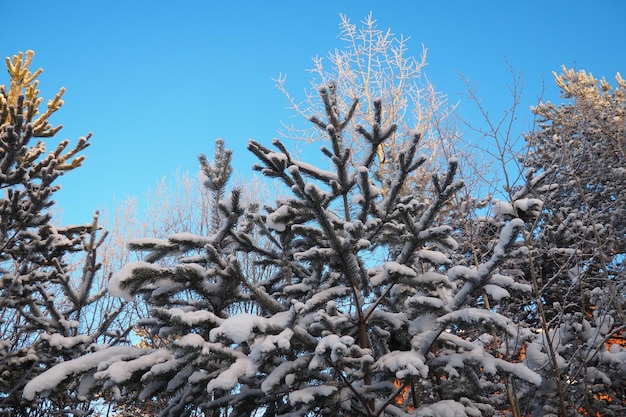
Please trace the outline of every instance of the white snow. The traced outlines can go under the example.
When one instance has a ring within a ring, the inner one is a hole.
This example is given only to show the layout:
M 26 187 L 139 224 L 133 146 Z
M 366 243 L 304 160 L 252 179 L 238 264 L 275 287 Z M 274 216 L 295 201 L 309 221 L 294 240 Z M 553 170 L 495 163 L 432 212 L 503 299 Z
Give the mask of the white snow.
M 410 306 L 418 306 L 420 305 L 438 309 L 444 307 L 444 301 L 439 298 L 420 295 L 416 295 L 409 298 L 405 301 L 405 305 Z
M 309 182 L 307 183 L 306 183 L 304 188 L 304 192 L 308 195 L 315 198 L 320 198 L 323 200 L 331 197 L 331 193 L 323 191 L 317 186 L 313 183 Z
M 211 341 L 215 342 L 221 337 L 226 337 L 236 343 L 240 343 L 254 339 L 254 330 L 257 329 L 261 332 L 265 332 L 269 328 L 279 328 L 284 329 L 288 324 L 292 313 L 288 312 L 277 313 L 270 319 L 247 313 L 237 314 L 222 321 L 219 326 L 210 331 L 209 336 Z
M 462 265 L 458 265 L 449 269 L 447 273 L 447 277 L 452 281 L 456 281 L 460 279 L 469 280 L 471 281 L 476 279 L 478 275 L 476 270 Z
M 210 393 L 216 390 L 229 390 L 235 387 L 238 383 L 240 378 L 251 377 L 255 375 L 256 371 L 255 367 L 251 361 L 246 357 L 241 357 L 236 360 L 228 369 L 223 371 L 215 378 L 210 381 L 207 386 L 207 391 Z
M 459 402 L 452 400 L 443 400 L 436 403 L 421 407 L 417 410 L 415 415 L 418 417 L 468 417 L 465 406 Z
M 506 298 L 510 298 L 510 293 L 505 289 L 497 285 L 490 284 L 486 284 L 484 287 L 485 292 L 492 298 L 496 301 L 501 301 L 501 300 Z
M 456 310 L 446 314 L 438 318 L 437 322 L 446 324 L 449 323 L 463 322 L 470 323 L 491 323 L 500 328 L 508 331 L 509 320 L 506 317 L 488 310 L 484 310 L 476 308 L 465 308 L 460 310 Z
M 190 333 L 185 335 L 175 342 L 176 345 L 182 347 L 202 347 L 206 342 L 202 336 L 194 333 Z
M 247 313 L 243 313 L 231 317 L 223 321 L 218 327 L 211 330 L 210 333 L 210 340 L 213 342 L 217 341 L 219 337 L 226 337 L 236 343 L 241 343 L 254 338 L 253 331 L 255 327 L 263 332 L 267 324 L 264 318 Z
M 295 381 L 295 377 L 294 372 L 296 372 L 300 369 L 306 367 L 310 356 L 308 355 L 298 357 L 298 358 L 293 361 L 285 361 L 276 366 L 272 372 L 265 378 L 261 385 L 263 392 L 269 393 L 276 387 L 281 386 L 281 381 L 284 377 L 285 382 L 288 386 L 292 386 Z
M 417 353 L 412 351 L 394 351 L 382 356 L 374 365 L 375 369 L 386 370 L 395 373 L 396 378 L 402 379 L 411 376 L 419 376 L 426 378 L 428 374 L 428 366 L 424 365 L 423 357 Z
M 421 283 L 440 286 L 439 285 L 444 286 L 448 288 L 455 288 L 455 286 L 446 275 L 430 271 L 419 275 L 418 280 Z
M 297 284 L 290 285 L 286 285 L 284 288 L 284 292 L 289 294 L 291 293 L 304 292 L 308 292 L 312 291 L 312 288 L 310 284 L 300 283 L 295 283 Z
M 518 218 L 512 220 L 504 226 L 500 233 L 498 246 L 494 250 L 494 254 L 498 248 L 509 244 L 515 239 L 520 230 L 524 225 L 524 221 Z
M 509 373 L 513 375 L 517 378 L 527 381 L 537 386 L 541 385 L 542 381 L 542 377 L 536 373 L 524 364 L 520 363 L 512 363 L 501 359 L 491 358 L 494 363 L 493 367 L 497 366 L 497 368 Z M 483 360 L 483 364 L 485 363 Z M 495 368 L 494 371 L 495 374 Z
M 369 273 L 370 275 L 370 281 L 374 286 L 378 286 L 383 284 L 391 277 L 397 276 L 408 277 L 415 277 L 417 274 L 413 269 L 407 266 L 401 264 L 397 262 L 389 261 L 391 262 L 385 262 L 382 266 L 378 266 L 370 269 Z
M 92 338 L 87 335 L 80 335 L 69 337 L 62 336 L 62 335 L 57 333 L 53 334 L 47 334 L 43 333 L 45 334 L 41 334 L 41 338 L 49 343 L 51 347 L 55 347 L 58 349 L 70 349 L 77 345 L 82 344 L 88 345 L 92 342 Z
M 186 311 L 182 309 L 178 308 L 173 308 L 166 311 L 174 320 L 180 321 L 188 326 L 192 327 L 197 325 L 201 323 L 212 323 L 218 325 L 222 323 L 224 319 L 218 317 L 213 313 L 206 310 L 202 310 Z
M 199 246 L 203 246 L 212 243 L 212 239 L 208 237 L 200 235 L 190 233 L 186 233 L 177 233 L 169 235 L 168 238 L 171 242 L 178 243 L 184 243 L 189 242 L 195 245 Z
M 167 240 L 155 238 L 135 238 L 137 239 L 132 239 L 131 244 L 131 245 L 136 246 L 146 246 L 151 247 L 168 246 L 169 242 Z
M 162 294 L 166 294 L 171 291 L 180 287 L 182 285 L 172 280 L 168 279 L 160 279 L 153 284 L 155 288 L 152 291 L 152 297 L 156 297 Z
M 107 378 L 116 383 L 123 383 L 132 377 L 135 372 L 143 370 L 148 371 L 153 365 L 173 359 L 173 354 L 169 351 L 164 349 L 160 349 L 127 361 L 117 361 L 109 366 L 104 370 L 95 373 L 94 375 L 96 379 L 103 379 Z
M 532 213 L 534 215 L 539 215 L 543 206 L 543 201 L 539 199 L 535 198 L 522 198 L 514 202 L 515 206 L 519 211 Z
M 361 175 L 356 176 L 359 187 L 364 194 L 368 195 L 372 198 L 376 198 L 382 195 L 380 188 L 375 185 L 369 178 L 369 171 L 368 167 L 364 166 L 359 166 L 356 171 Z
M 260 361 L 263 357 L 277 349 L 285 350 L 290 348 L 291 344 L 290 340 L 294 334 L 292 330 L 288 328 L 277 335 L 268 335 L 264 338 L 260 339 L 260 341 L 251 346 L 251 351 L 249 355 L 250 359 L 256 362 Z
M 287 205 L 282 205 L 277 209 L 266 217 L 266 223 L 268 227 L 275 230 L 279 232 L 283 232 L 286 230 L 286 226 L 285 221 L 291 217 L 290 212 L 290 207 Z
M 495 217 L 515 217 L 516 213 L 514 208 L 511 203 L 495 199 L 492 203 L 492 209 Z
M 345 296 L 350 293 L 351 289 L 349 287 L 339 286 L 336 286 L 320 291 L 315 294 L 306 302 L 304 310 L 300 310 L 300 314 L 305 313 L 317 308 L 321 305 L 326 303 L 327 301 L 340 298 Z
M 550 360 L 547 354 L 545 353 L 541 344 L 533 342 L 529 344 L 526 348 L 525 355 L 523 362 L 527 366 L 532 370 L 540 370 L 547 365 L 548 365 Z
M 91 369 L 104 368 L 118 361 L 123 361 L 129 359 L 138 358 L 148 352 L 144 349 L 128 346 L 115 346 L 68 361 L 63 362 L 53 367 L 34 378 L 25 385 L 23 392 L 23 396 L 26 400 L 31 401 L 35 398 L 37 394 L 50 390 L 62 383 L 66 378 L 75 373 L 85 372 Z
M 271 160 L 275 163 L 281 165 L 286 165 L 288 161 L 287 155 L 281 152 L 266 152 L 266 157 Z
M 312 386 L 300 389 L 296 391 L 289 393 L 289 401 L 292 406 L 303 403 L 307 404 L 315 400 L 315 397 L 327 397 L 332 395 L 337 391 L 337 387 L 325 385 L 318 386 Z
M 359 193 L 352 195 L 351 199 L 351 203 L 355 205 L 359 204 L 363 204 L 366 201 L 364 196 L 361 194 L 357 194 Z
M 136 262 L 131 262 L 125 265 L 116 273 L 112 275 L 108 283 L 107 290 L 108 288 L 109 293 L 115 297 L 121 297 L 128 301 L 132 301 L 134 297 L 130 290 L 122 288 L 123 284 L 128 280 L 132 278 L 135 270 L 138 269 L 150 269 L 156 272 L 159 270 L 159 267 L 150 263 L 142 261 L 134 261 Z
M 336 173 L 329 171 L 323 170 L 313 165 L 300 161 L 294 161 L 294 164 L 301 170 L 316 178 L 322 179 L 326 182 L 334 181 L 338 181 L 338 177 Z
M 327 351 L 330 351 L 330 358 L 333 363 L 340 361 L 341 359 L 348 350 L 348 348 L 354 344 L 354 339 L 349 336 L 343 336 L 341 337 L 335 334 L 331 334 L 322 338 L 319 342 L 315 350 L 316 357 L 310 362 L 309 369 L 317 369 L 322 367 L 324 362 L 324 357 Z
M 400 275 L 412 277 L 416 276 L 416 272 L 409 267 L 396 262 L 385 262 L 384 269 L 391 275 Z
M 498 286 L 529 293 L 532 291 L 532 287 L 528 284 L 519 283 L 515 281 L 512 277 L 500 274 L 495 274 L 490 278 L 489 282 Z
M 375 309 L 370 315 L 370 321 L 373 322 L 380 321 L 384 321 L 386 326 L 390 326 L 395 330 L 399 329 L 408 322 L 408 318 L 404 312 L 397 313 Z
M 154 375 L 158 375 L 171 372 L 178 369 L 179 363 L 175 360 L 167 360 L 167 361 L 155 364 L 151 366 L 149 371 L 144 374 L 141 379 L 143 381 L 149 381 L 153 379 Z
M 447 265 L 451 263 L 450 259 L 443 253 L 436 251 L 428 250 L 424 249 L 417 252 L 418 257 L 438 266 L 441 265 Z

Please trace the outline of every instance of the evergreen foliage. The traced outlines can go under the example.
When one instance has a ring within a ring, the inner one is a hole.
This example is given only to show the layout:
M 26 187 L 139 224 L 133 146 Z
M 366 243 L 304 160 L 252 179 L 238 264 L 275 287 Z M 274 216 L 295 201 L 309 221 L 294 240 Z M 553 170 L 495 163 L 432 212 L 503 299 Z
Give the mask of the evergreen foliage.
M 132 346 L 125 337 L 132 329 L 111 330 L 124 301 L 112 302 L 98 287 L 97 251 L 104 241 L 96 217 L 91 225 L 60 227 L 50 221 L 59 176 L 80 166 L 89 137 L 83 138 L 72 148 L 62 140 L 51 153 L 45 149 L 61 127 L 52 127 L 47 120 L 62 104 L 60 92 L 40 115 L 36 77 L 41 72 L 29 73 L 32 52 L 7 60 L 12 84 L 0 89 L 0 265 L 0 412 L 25 416 L 98 414 L 91 402 L 104 399 L 115 415 L 217 416 L 620 416 L 626 404 L 625 273 L 626 244 L 625 83 L 618 73 L 615 87 L 586 73 L 565 69 L 555 77 L 567 104 L 540 103 L 533 111 L 540 124 L 527 135 L 526 184 L 500 190 L 510 201 L 478 200 L 469 191 L 460 199 L 459 160 L 448 156 L 443 136 L 457 137 L 437 123 L 446 109 L 438 93 L 428 89 L 428 103 L 416 104 L 419 131 L 408 128 L 410 98 L 421 92 L 419 78 L 424 61 L 406 60 L 404 43 L 377 29 L 371 14 L 360 32 L 342 15 L 342 37 L 355 48 L 331 53 L 332 72 L 316 61 L 318 101 L 308 96 L 304 107 L 291 102 L 310 124 L 303 139 L 322 138 L 324 163 L 314 165 L 299 158 L 278 138 L 269 147 L 251 139 L 246 147 L 260 160 L 254 169 L 287 192 L 273 202 L 247 198 L 245 189 L 230 187 L 232 153 L 218 138 L 213 161 L 200 154 L 202 209 L 155 231 L 152 237 L 134 238 L 127 245 L 141 260 L 127 263 L 108 279 L 108 293 L 148 311 L 132 328 L 141 341 Z M 447 155 L 445 172 L 431 165 Z M 391 51 L 393 60 L 386 64 L 377 57 Z M 373 64 L 374 72 L 359 72 L 362 63 Z M 439 146 L 441 152 L 421 153 Z
M 457 247 L 450 227 L 434 223 L 438 211 L 463 184 L 455 179 L 457 161 L 451 158 L 446 174 L 432 176 L 436 197 L 431 201 L 400 193 L 409 175 L 426 160 L 415 153 L 422 136 L 414 132 L 407 149 L 399 154 L 391 186 L 384 197 L 370 171 L 378 148 L 394 131 L 396 126 L 381 126 L 379 116 L 373 126 L 356 128 L 370 146 L 357 162 L 343 143 L 344 130 L 349 127 L 349 116 L 338 112 L 332 87 L 319 91 L 327 111 L 326 120 L 311 120 L 327 135 L 331 148 L 321 148 L 333 168 L 326 171 L 296 159 L 279 140 L 274 140 L 275 151 L 251 140 L 247 146 L 262 162 L 255 169 L 287 186 L 292 194 L 265 207 L 263 212 L 244 208 L 237 189 L 219 203 L 220 225 L 209 237 L 180 232 L 165 239 L 140 239 L 130 243 L 133 249 L 145 252 L 144 260 L 126 265 L 110 282 L 110 290 L 129 299 L 139 296 L 151 306 L 151 317 L 141 323 L 172 343 L 153 349 L 112 348 L 109 362 L 103 363 L 88 355 L 66 365 L 94 376 L 101 385 L 118 387 L 120 394 L 144 399 L 166 395 L 170 402 L 163 415 L 181 416 L 198 414 L 239 416 L 320 415 L 440 415 L 441 410 L 453 409 L 461 415 L 493 414 L 508 403 L 503 393 L 509 378 L 518 379 L 521 386 L 540 384 L 540 377 L 522 364 L 504 360 L 507 348 L 519 347 L 520 331 L 514 323 L 494 311 L 472 307 L 484 289 L 505 292 L 515 281 L 496 274 L 502 261 L 525 248 L 517 248 L 516 238 L 523 224 L 518 218 L 503 226 L 492 257 L 475 269 L 452 265 L 448 254 Z M 243 273 L 239 253 L 256 253 L 259 263 L 273 272 L 266 281 L 254 282 Z M 250 237 L 253 230 L 261 234 L 269 246 Z M 255 308 L 242 313 L 240 305 L 251 303 Z
M 43 114 L 39 114 L 40 99 L 36 79 L 41 70 L 31 73 L 29 67 L 34 54 L 30 51 L 7 60 L 10 79 L 10 87 L 0 86 L 0 242 L 0 412 L 13 416 L 47 416 L 72 412 L 76 414 L 88 411 L 88 403 L 75 394 L 61 389 L 35 402 L 23 399 L 23 387 L 35 377 L 62 361 L 79 357 L 99 344 L 111 341 L 112 337 L 104 337 L 116 314 L 113 310 L 102 309 L 101 301 L 106 292 L 94 293 L 98 286 L 96 251 L 102 242 L 97 214 L 92 224 L 62 227 L 54 225 L 50 211 L 55 202 L 51 198 L 60 187 L 57 183 L 58 177 L 82 165 L 83 156 L 77 155 L 88 146 L 89 136 L 82 138 L 71 148 L 67 140 L 60 141 L 52 151 L 45 150 L 62 126 L 52 127 L 47 119 L 62 106 L 63 89 L 51 100 Z M 78 388 L 78 381 L 73 381 L 68 387 Z M 100 315 L 95 321 L 94 314 Z
M 532 151 L 524 163 L 530 168 L 532 181 L 522 191 L 539 198 L 542 215 L 529 225 L 526 238 L 532 256 L 525 272 L 534 280 L 537 304 L 535 325 L 543 329 L 544 333 L 530 348 L 535 350 L 535 367 L 547 373 L 547 389 L 540 390 L 538 406 L 543 405 L 542 411 L 563 415 L 574 415 L 574 410 L 584 410 L 591 415 L 616 416 L 621 414 L 626 401 L 624 360 L 626 356 L 624 334 L 626 326 L 625 307 L 626 276 L 624 266 L 626 254 L 626 149 L 625 94 L 626 84 L 618 73 L 614 89 L 604 78 L 599 82 L 589 73 L 564 68 L 561 75 L 554 74 L 556 82 L 568 102 L 559 106 L 549 103 L 540 103 L 533 111 L 539 119 L 539 127 L 526 137 Z

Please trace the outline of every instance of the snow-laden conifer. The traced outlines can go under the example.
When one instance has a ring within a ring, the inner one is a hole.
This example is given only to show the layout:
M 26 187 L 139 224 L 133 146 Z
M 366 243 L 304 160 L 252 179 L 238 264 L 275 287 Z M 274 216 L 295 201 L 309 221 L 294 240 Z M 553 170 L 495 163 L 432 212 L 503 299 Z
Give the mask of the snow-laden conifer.
M 476 302 L 486 288 L 500 296 L 515 280 L 498 273 L 500 264 L 517 249 L 522 220 L 514 219 L 503 226 L 490 257 L 476 268 L 453 265 L 449 254 L 457 248 L 450 226 L 435 223 L 438 211 L 463 185 L 455 177 L 459 162 L 451 158 L 443 175 L 433 174 L 435 197 L 428 200 L 402 191 L 406 180 L 426 160 L 416 154 L 421 135 L 415 132 L 405 138 L 407 145 L 395 162 L 395 172 L 385 194 L 371 172 L 377 150 L 395 131 L 395 126 L 380 126 L 382 106 L 374 124 L 357 129 L 370 146 L 355 159 L 342 139 L 352 113 L 340 114 L 331 87 L 319 91 L 328 115 L 311 120 L 328 138 L 329 146 L 321 149 L 331 168 L 326 169 L 298 160 L 279 139 L 270 148 L 252 140 L 247 147 L 260 160 L 254 169 L 286 186 L 289 194 L 259 209 L 247 210 L 237 189 L 219 203 L 220 223 L 208 237 L 179 232 L 166 239 L 142 239 L 130 244 L 133 249 L 144 252 L 144 260 L 127 265 L 111 279 L 110 290 L 125 297 L 141 299 L 151 307 L 151 317 L 140 323 L 164 341 L 161 347 L 144 350 L 143 355 L 112 348 L 110 360 L 89 360 L 90 354 L 65 365 L 98 381 L 106 388 L 113 388 L 120 396 L 135 395 L 137 399 L 168 398 L 168 405 L 162 415 L 181 416 L 202 412 L 211 415 L 248 416 L 293 416 L 332 415 L 355 416 L 449 415 L 450 409 L 467 416 L 492 414 L 504 404 L 505 381 L 516 380 L 522 387 L 541 383 L 541 378 L 524 364 L 506 361 L 507 346 L 518 346 L 523 335 L 517 325 L 495 311 L 479 307 Z M 254 281 L 244 270 L 241 257 L 253 255 L 268 278 Z M 33 389 L 31 396 L 46 392 Z
M 76 226 L 59 226 L 52 219 L 53 194 L 59 189 L 58 180 L 61 175 L 80 166 L 84 157 L 78 154 L 88 146 L 88 137 L 82 138 L 72 147 L 67 140 L 54 142 L 54 137 L 62 126 L 52 127 L 47 119 L 61 107 L 63 90 L 49 101 L 45 113 L 38 113 L 41 102 L 36 79 L 41 70 L 31 73 L 29 69 L 34 53 L 30 51 L 7 60 L 11 84 L 0 87 L 0 414 L 15 416 L 81 415 L 88 412 L 90 405 L 86 398 L 83 382 L 68 375 L 51 386 L 34 384 L 31 389 L 47 389 L 47 396 L 25 396 L 25 386 L 54 365 L 79 357 L 105 343 L 114 343 L 122 334 L 108 333 L 117 314 L 115 306 L 105 302 L 105 291 L 98 291 L 101 281 L 97 252 L 104 238 L 96 216 L 91 224 Z
M 539 211 L 532 215 L 526 239 L 531 255 L 525 272 L 528 278 L 533 280 L 536 298 L 531 324 L 542 329 L 542 334 L 528 347 L 527 362 L 531 368 L 541 372 L 546 376 L 544 386 L 538 391 L 535 412 L 565 415 L 571 410 L 578 410 L 589 415 L 621 415 L 626 395 L 624 388 L 626 349 L 625 333 L 626 325 L 626 276 L 624 266 L 626 255 L 626 119 L 625 82 L 618 73 L 615 88 L 604 79 L 599 81 L 587 72 L 563 68 L 563 74 L 554 74 L 556 83 L 567 101 L 559 106 L 549 102 L 539 104 L 533 111 L 539 119 L 538 128 L 526 136 L 531 152 L 524 161 L 529 169 L 529 182 L 518 194 L 522 201 L 540 201 Z M 514 211 L 520 216 L 528 216 L 527 206 L 515 206 Z

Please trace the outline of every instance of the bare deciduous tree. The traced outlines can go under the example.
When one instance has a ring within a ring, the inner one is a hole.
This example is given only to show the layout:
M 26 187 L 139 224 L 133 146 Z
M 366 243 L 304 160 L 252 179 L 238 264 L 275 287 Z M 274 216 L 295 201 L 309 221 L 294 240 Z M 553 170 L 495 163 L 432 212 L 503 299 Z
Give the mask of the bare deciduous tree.
M 305 98 L 301 101 L 287 90 L 285 75 L 276 80 L 279 89 L 285 94 L 296 113 L 307 119 L 315 118 L 323 119 L 327 110 L 319 99 L 318 93 L 321 87 L 334 89 L 335 105 L 339 114 L 352 114 L 348 119 L 353 133 L 347 132 L 344 142 L 354 155 L 354 161 L 359 161 L 359 155 L 369 146 L 357 132 L 357 126 L 378 126 L 396 125 L 397 129 L 387 142 L 380 144 L 377 150 L 377 179 L 382 182 L 383 193 L 388 187 L 389 177 L 394 170 L 398 155 L 410 145 L 406 140 L 414 132 L 420 132 L 424 138 L 420 144 L 420 152 L 429 158 L 429 166 L 445 166 L 446 160 L 450 157 L 459 135 L 453 120 L 449 117 L 455 108 L 448 103 L 445 95 L 438 91 L 424 73 L 427 51 L 424 47 L 418 60 L 408 52 L 408 38 L 395 36 L 391 31 L 380 29 L 372 14 L 363 19 L 361 27 L 353 23 L 342 13 L 339 38 L 345 46 L 330 53 L 326 59 L 317 55 L 313 60 L 311 89 L 305 93 Z M 282 136 L 309 141 L 327 140 L 319 131 L 308 126 L 301 129 L 296 126 L 288 126 Z M 407 184 L 407 188 L 423 192 L 430 184 L 431 174 L 419 169 Z M 383 112 L 377 113 L 374 103 L 381 100 Z M 456 148 L 455 157 L 461 158 Z

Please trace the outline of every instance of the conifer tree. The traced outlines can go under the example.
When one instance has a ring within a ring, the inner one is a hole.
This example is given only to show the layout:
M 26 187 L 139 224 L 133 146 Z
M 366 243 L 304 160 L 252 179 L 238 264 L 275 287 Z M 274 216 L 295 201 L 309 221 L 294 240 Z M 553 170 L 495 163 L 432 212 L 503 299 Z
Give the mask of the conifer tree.
M 519 326 L 492 310 L 472 306 L 485 289 L 503 299 L 515 280 L 497 272 L 506 257 L 525 252 L 515 240 L 524 223 L 517 218 L 502 227 L 491 257 L 474 269 L 452 265 L 449 255 L 457 246 L 449 226 L 437 224 L 435 218 L 447 200 L 463 186 L 455 178 L 458 162 L 450 158 L 447 173 L 431 177 L 436 194 L 432 201 L 400 193 L 408 177 L 426 161 L 415 154 L 422 135 L 413 133 L 405 150 L 399 154 L 388 192 L 384 196 L 371 170 L 379 148 L 397 128 L 381 124 L 382 106 L 379 100 L 374 124 L 355 128 L 369 147 L 356 158 L 342 140 L 352 115 L 339 112 L 333 88 L 322 88 L 319 95 L 327 111 L 325 119 L 311 119 L 332 145 L 321 150 L 334 167 L 327 171 L 296 159 L 278 139 L 273 150 L 251 140 L 247 148 L 261 160 L 255 168 L 268 178 L 287 185 L 290 195 L 260 209 L 244 207 L 237 189 L 219 203 L 220 226 L 208 236 L 178 233 L 163 239 L 140 239 L 130 243 L 133 249 L 146 253 L 143 261 L 130 263 L 111 278 L 109 290 L 128 299 L 140 296 L 151 308 L 151 318 L 143 322 L 155 334 L 172 341 L 165 347 L 150 349 L 115 347 L 71 361 L 59 368 L 82 372 L 103 387 L 114 387 L 118 394 L 144 399 L 166 397 L 170 402 L 162 415 L 295 416 L 331 415 L 350 416 L 406 416 L 488 415 L 509 407 L 504 380 L 516 379 L 522 390 L 542 381 L 524 365 L 502 359 L 507 350 L 518 349 L 524 335 Z M 266 280 L 257 283 L 243 272 L 240 254 L 256 253 L 257 263 L 271 272 Z M 49 390 L 36 381 L 29 388 L 30 397 Z M 252 230 L 263 236 L 264 245 L 252 238 Z M 54 371 L 41 376 L 41 380 L 54 381 Z M 254 303 L 255 309 L 242 311 L 240 304 Z
M 604 79 L 599 81 L 590 74 L 564 68 L 561 75 L 554 74 L 556 82 L 567 102 L 559 106 L 548 102 L 539 104 L 533 111 L 539 119 L 539 127 L 526 137 L 531 150 L 529 157 L 524 160 L 533 178 L 522 192 L 539 199 L 542 214 L 529 224 L 527 240 L 531 255 L 526 271 L 528 278 L 533 280 L 536 296 L 535 325 L 544 329 L 536 343 L 532 344 L 534 368 L 546 372 L 548 388 L 540 391 L 535 405 L 544 413 L 567 415 L 583 412 L 589 415 L 621 415 L 626 399 L 624 388 L 626 349 L 625 333 L 626 281 L 624 262 L 626 255 L 626 165 L 625 81 L 617 73 L 615 89 Z M 516 208 L 517 215 L 522 215 L 521 207 Z
M 88 146 L 89 136 L 81 138 L 72 148 L 67 140 L 52 142 L 61 127 L 50 126 L 49 117 L 61 107 L 63 89 L 49 102 L 45 113 L 38 113 L 42 100 L 39 94 L 37 78 L 42 69 L 32 73 L 29 69 L 34 53 L 30 51 L 6 59 L 10 80 L 9 86 L 0 86 L 0 219 L 0 412 L 13 416 L 46 416 L 86 412 L 90 405 L 76 392 L 80 381 L 70 381 L 71 392 L 61 386 L 53 393 L 37 401 L 25 400 L 22 394 L 25 385 L 38 375 L 62 361 L 78 357 L 100 343 L 112 342 L 113 338 L 105 335 L 117 313 L 102 303 L 105 292 L 95 293 L 99 286 L 97 252 L 103 238 L 96 215 L 92 224 L 62 227 L 54 224 L 50 210 L 54 203 L 52 196 L 61 187 L 57 184 L 60 176 L 79 167 L 85 157 L 79 154 Z
M 215 164 L 209 163 L 205 155 L 201 154 L 199 158 L 202 172 L 206 178 L 204 185 L 210 193 L 212 200 L 210 205 L 211 211 L 211 224 L 215 232 L 219 224 L 220 217 L 219 212 L 219 203 L 224 197 L 226 190 L 226 186 L 232 173 L 231 158 L 232 160 L 232 151 L 224 148 L 224 141 L 221 139 L 216 140 L 215 159 Z

